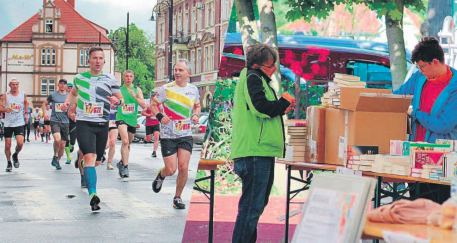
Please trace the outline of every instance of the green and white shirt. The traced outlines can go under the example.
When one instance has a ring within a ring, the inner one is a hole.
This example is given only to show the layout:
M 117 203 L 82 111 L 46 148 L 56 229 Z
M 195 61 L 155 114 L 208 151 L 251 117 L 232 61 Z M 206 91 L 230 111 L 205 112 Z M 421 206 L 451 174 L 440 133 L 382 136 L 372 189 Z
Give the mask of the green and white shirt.
M 83 73 L 77 74 L 74 80 L 74 85 L 78 93 L 76 120 L 80 120 L 92 122 L 105 122 L 109 121 L 110 109 L 110 102 L 107 97 L 120 92 L 119 84 L 115 76 L 109 73 L 102 73 L 101 75 L 95 76 L 91 75 L 89 71 Z

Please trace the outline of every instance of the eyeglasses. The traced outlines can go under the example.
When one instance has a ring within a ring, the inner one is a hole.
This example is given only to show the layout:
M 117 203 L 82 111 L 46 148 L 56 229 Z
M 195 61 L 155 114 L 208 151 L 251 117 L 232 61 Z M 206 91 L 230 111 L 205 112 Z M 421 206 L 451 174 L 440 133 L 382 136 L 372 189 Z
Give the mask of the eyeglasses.
M 276 66 L 273 62 L 272 66 L 268 66 L 262 65 L 260 65 L 269 69 L 272 69 L 276 67 Z
M 423 68 L 424 68 L 431 63 L 429 62 L 427 63 L 426 64 L 421 66 L 416 64 L 416 67 L 421 70 L 423 70 Z

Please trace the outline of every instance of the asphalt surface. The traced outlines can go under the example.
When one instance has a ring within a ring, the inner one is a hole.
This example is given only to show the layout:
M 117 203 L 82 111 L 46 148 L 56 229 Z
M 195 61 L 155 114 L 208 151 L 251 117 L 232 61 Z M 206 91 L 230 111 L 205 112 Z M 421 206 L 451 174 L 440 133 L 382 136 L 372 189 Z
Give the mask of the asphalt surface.
M 97 168 L 97 192 L 101 200 L 100 212 L 91 212 L 87 188 L 81 188 L 79 170 L 74 168 L 74 161 L 76 157 L 76 149 L 72 154 L 73 162 L 69 165 L 65 164 L 66 156 L 61 159 L 62 170 L 56 170 L 51 164 L 53 151 L 52 144 L 34 140 L 24 145 L 23 151 L 19 154 L 20 168 L 13 168 L 13 172 L 5 172 L 6 164 L 4 153 L 4 142 L 0 141 L 0 149 L 3 155 L 0 159 L 0 242 L 181 242 L 186 220 L 201 149 L 201 146 L 195 145 L 189 167 L 189 178 L 182 196 L 183 202 L 187 205 L 185 210 L 173 209 L 173 202 L 177 174 L 165 179 L 161 192 L 156 194 L 152 191 L 151 184 L 163 162 L 159 146 L 157 158 L 151 158 L 153 144 L 134 143 L 131 147 L 129 167 L 130 177 L 121 179 L 118 174 L 118 170 L 106 170 L 106 162 Z M 113 166 L 120 158 L 120 141 L 118 141 Z M 12 151 L 14 153 L 15 142 L 13 142 Z

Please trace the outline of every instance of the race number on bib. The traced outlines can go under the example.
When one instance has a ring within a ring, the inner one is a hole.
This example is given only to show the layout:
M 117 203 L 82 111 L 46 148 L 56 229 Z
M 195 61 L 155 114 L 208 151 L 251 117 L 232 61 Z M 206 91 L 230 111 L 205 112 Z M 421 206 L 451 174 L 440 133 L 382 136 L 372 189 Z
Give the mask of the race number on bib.
M 116 127 L 116 121 L 114 120 L 110 120 L 109 123 L 109 127 Z
M 175 134 L 186 135 L 191 129 L 191 124 L 190 120 L 174 120 L 173 123 L 173 131 Z
M 125 114 L 131 114 L 135 112 L 135 104 L 124 104 L 122 107 L 122 113 Z
M 21 112 L 22 108 L 22 104 L 20 103 L 11 103 L 11 108 L 13 112 Z
M 103 115 L 103 110 L 104 106 L 103 102 L 85 102 L 84 105 L 84 115 L 87 117 L 102 117 Z
M 63 103 L 54 103 L 55 107 L 55 112 L 63 112 L 62 109 L 62 107 Z

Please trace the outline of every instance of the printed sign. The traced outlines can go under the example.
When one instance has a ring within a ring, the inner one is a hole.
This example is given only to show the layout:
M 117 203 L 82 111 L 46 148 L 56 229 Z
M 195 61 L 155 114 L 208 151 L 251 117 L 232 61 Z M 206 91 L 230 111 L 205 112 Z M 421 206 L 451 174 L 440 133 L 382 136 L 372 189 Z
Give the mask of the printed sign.
M 173 121 L 174 124 L 173 129 L 175 134 L 187 134 L 188 132 L 191 128 L 191 124 L 190 120 L 177 120 Z
M 55 107 L 55 112 L 65 112 L 63 111 L 62 110 L 63 103 L 54 103 Z
M 22 104 L 20 103 L 11 103 L 11 106 L 12 112 L 21 112 L 22 110 Z
M 130 114 L 135 113 L 135 104 L 124 104 L 122 107 L 122 113 L 125 114 Z
M 102 117 L 103 115 L 103 102 L 85 102 L 84 105 L 84 115 L 87 117 Z

